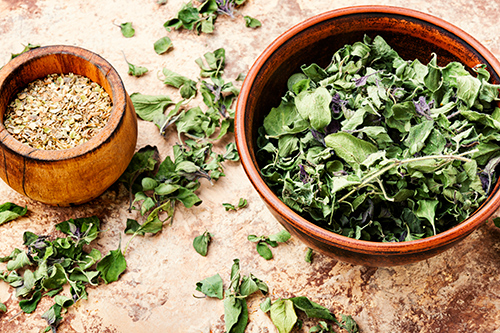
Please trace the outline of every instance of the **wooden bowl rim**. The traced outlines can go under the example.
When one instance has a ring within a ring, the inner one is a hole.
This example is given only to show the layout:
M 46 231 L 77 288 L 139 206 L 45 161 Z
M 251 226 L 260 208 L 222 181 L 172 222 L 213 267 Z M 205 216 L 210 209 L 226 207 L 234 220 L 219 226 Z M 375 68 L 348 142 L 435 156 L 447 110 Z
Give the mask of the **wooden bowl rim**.
M 103 144 L 109 141 L 122 123 L 126 112 L 127 94 L 122 81 L 118 73 L 110 63 L 101 56 L 91 51 L 77 46 L 67 45 L 50 45 L 32 49 L 22 54 L 9 61 L 0 71 L 0 89 L 11 80 L 11 75 L 28 62 L 36 61 L 47 56 L 58 54 L 67 54 L 84 60 L 93 65 L 102 72 L 112 91 L 112 96 L 113 104 L 110 116 L 105 126 L 94 136 L 89 141 L 68 149 L 56 150 L 51 150 L 37 149 L 22 143 L 9 134 L 3 123 L 3 118 L 0 122 L 0 144 L 6 148 L 27 159 L 46 161 L 59 161 L 71 159 L 85 155 L 95 150 Z
M 354 6 L 337 9 L 316 15 L 294 26 L 283 33 L 272 42 L 257 59 L 249 71 L 242 86 L 236 107 L 235 126 L 235 132 L 236 142 L 244 170 L 252 184 L 266 204 L 271 207 L 288 223 L 295 228 L 315 239 L 345 250 L 365 254 L 387 256 L 399 256 L 403 254 L 413 254 L 436 248 L 440 248 L 464 238 L 484 223 L 500 206 L 500 180 L 496 185 L 484 203 L 473 214 L 456 226 L 448 230 L 433 236 L 418 240 L 394 243 L 387 243 L 359 240 L 340 235 L 322 228 L 303 218 L 282 202 L 270 189 L 261 177 L 256 161 L 252 160 L 251 155 L 248 149 L 249 143 L 244 135 L 246 118 L 244 107 L 247 103 L 252 88 L 252 84 L 269 57 L 281 46 L 296 35 L 309 28 L 328 20 L 359 14 L 381 14 L 396 15 L 418 20 L 445 30 L 473 48 L 488 62 L 492 70 L 500 75 L 500 63 L 491 52 L 470 35 L 461 29 L 444 20 L 422 12 L 410 9 L 393 6 L 375 6 Z

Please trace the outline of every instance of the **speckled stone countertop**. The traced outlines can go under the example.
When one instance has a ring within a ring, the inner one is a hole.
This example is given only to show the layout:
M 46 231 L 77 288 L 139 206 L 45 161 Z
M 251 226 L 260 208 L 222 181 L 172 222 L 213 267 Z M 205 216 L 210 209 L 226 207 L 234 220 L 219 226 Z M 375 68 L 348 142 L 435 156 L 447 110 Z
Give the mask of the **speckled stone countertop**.
M 226 163 L 225 176 L 213 185 L 204 182 L 198 194 L 204 203 L 191 209 L 178 208 L 172 225 L 166 226 L 160 234 L 152 237 L 136 237 L 126 255 L 128 268 L 117 282 L 88 289 L 88 300 L 80 301 L 65 314 L 57 332 L 133 332 L 137 333 L 200 332 L 224 332 L 224 304 L 217 299 L 193 298 L 196 282 L 217 273 L 227 282 L 233 259 L 239 258 L 243 275 L 251 272 L 269 285 L 271 298 L 305 296 L 327 307 L 334 313 L 352 315 L 362 332 L 500 332 L 500 232 L 490 221 L 454 248 L 429 260 L 405 266 L 388 268 L 371 268 L 346 264 L 316 253 L 312 265 L 303 260 L 308 247 L 294 238 L 272 250 L 275 258 L 267 261 L 257 255 L 254 244 L 246 240 L 249 234 L 272 234 L 282 229 L 266 208 L 246 177 L 240 163 Z M 183 0 L 169 0 L 162 7 L 153 0 L 65 0 L 0 0 L 0 63 L 5 63 L 27 43 L 76 45 L 98 53 L 110 62 L 121 75 L 128 93 L 165 94 L 178 99 L 177 91 L 162 84 L 157 75 L 164 66 L 193 79 L 200 75 L 195 59 L 220 47 L 226 48 L 227 63 L 225 77 L 234 80 L 239 73 L 247 72 L 255 59 L 277 36 L 308 17 L 328 10 L 355 5 L 395 5 L 419 10 L 444 19 L 468 32 L 498 57 L 500 53 L 499 1 L 445 0 L 428 1 L 420 0 L 367 1 L 349 0 L 248 0 L 239 12 L 259 19 L 263 25 L 257 30 L 246 28 L 242 16 L 218 18 L 214 34 L 197 35 L 189 31 L 169 32 L 175 48 L 167 54 L 156 55 L 152 44 L 167 33 L 162 24 L 180 9 Z M 103 253 L 116 248 L 122 236 L 122 244 L 131 236 L 123 234 L 127 218 L 138 218 L 137 212 L 128 212 L 128 195 L 121 185 L 115 184 L 100 197 L 87 204 L 72 208 L 50 207 L 23 197 L 0 182 L 0 202 L 10 201 L 28 207 L 29 213 L 24 217 L 0 226 L 0 257 L 9 254 L 14 247 L 22 248 L 22 236 L 25 229 L 40 234 L 55 235 L 55 224 L 71 218 L 95 215 L 101 219 L 103 231 L 97 241 L 97 246 Z M 33 314 L 20 313 L 14 290 L 2 282 L 0 286 L 0 302 L 7 304 L 8 312 L 0 315 L 0 332 L 39 332 L 47 325 L 40 315 L 50 307 L 51 301 L 44 298 Z M 157 146 L 163 156 L 169 155 L 176 136 L 161 137 L 153 123 L 139 121 L 138 149 L 148 144 Z M 277 332 L 267 315 L 258 306 L 265 297 L 257 293 L 248 298 L 249 322 L 246 332 Z M 199 256 L 192 247 L 193 238 L 206 230 L 215 235 L 207 257 Z M 122 50 L 130 62 L 151 69 L 146 76 L 139 78 L 129 77 Z M 236 212 L 226 212 L 221 203 L 236 202 L 241 197 L 247 198 L 250 206 Z M 132 22 L 137 34 L 132 38 L 124 38 L 116 24 Z M 302 332 L 306 332 L 316 321 L 305 320 Z

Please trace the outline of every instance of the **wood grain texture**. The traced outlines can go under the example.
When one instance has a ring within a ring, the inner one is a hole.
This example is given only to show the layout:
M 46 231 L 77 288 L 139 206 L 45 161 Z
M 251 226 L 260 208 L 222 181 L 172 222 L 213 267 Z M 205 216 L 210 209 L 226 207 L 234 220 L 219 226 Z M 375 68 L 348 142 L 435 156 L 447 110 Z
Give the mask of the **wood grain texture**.
M 7 105 L 17 92 L 33 81 L 53 73 L 63 74 L 72 73 L 85 76 L 102 86 L 111 97 L 113 104 L 111 115 L 105 127 L 95 136 L 87 142 L 70 149 L 60 150 L 47 150 L 35 149 L 16 140 L 8 133 L 2 123 L 0 127 L 0 143 L 1 155 L 0 176 L 10 187 L 32 199 L 51 205 L 65 206 L 81 204 L 97 197 L 116 181 L 126 168 L 134 153 L 137 140 L 137 121 L 133 105 L 118 74 L 108 62 L 98 55 L 81 48 L 70 46 L 48 46 L 29 51 L 17 57 L 4 66 L 0 72 L 0 116 L 2 120 Z

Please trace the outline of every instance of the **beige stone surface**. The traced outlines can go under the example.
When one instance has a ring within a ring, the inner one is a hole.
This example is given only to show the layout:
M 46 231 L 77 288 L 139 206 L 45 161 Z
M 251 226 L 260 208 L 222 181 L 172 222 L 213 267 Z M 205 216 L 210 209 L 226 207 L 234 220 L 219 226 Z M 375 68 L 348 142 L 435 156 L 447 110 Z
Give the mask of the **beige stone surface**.
M 351 265 L 317 254 L 312 265 L 303 261 L 307 247 L 295 238 L 273 250 L 274 260 L 267 261 L 257 255 L 253 244 L 246 240 L 248 234 L 272 234 L 282 229 L 265 207 L 247 179 L 239 163 L 226 164 L 226 176 L 213 185 L 204 182 L 199 194 L 204 204 L 190 209 L 178 208 L 173 223 L 156 236 L 135 238 L 126 254 L 128 268 L 117 282 L 88 289 L 89 297 L 71 308 L 60 325 L 58 332 L 127 332 L 166 333 L 170 332 L 203 333 L 224 331 L 223 303 L 216 299 L 194 298 L 196 282 L 217 273 L 227 282 L 233 259 L 240 258 L 242 274 L 252 273 L 269 284 L 272 299 L 304 295 L 338 313 L 350 314 L 358 322 L 361 332 L 500 332 L 500 232 L 489 222 L 456 247 L 434 258 L 407 266 L 377 269 Z M 416 9 L 442 18 L 458 26 L 476 38 L 496 55 L 500 56 L 499 1 L 445 0 L 427 1 L 421 0 L 367 1 L 350 0 L 250 0 L 240 9 L 240 13 L 258 18 L 264 25 L 256 30 L 246 28 L 242 17 L 219 17 L 214 35 L 199 35 L 187 31 L 167 33 L 162 24 L 179 10 L 183 0 L 170 0 L 162 7 L 153 0 L 0 0 L 0 63 L 8 62 L 11 53 L 18 52 L 28 43 L 77 45 L 96 52 L 109 61 L 119 72 L 129 93 L 166 94 L 178 101 L 177 91 L 164 86 L 158 78 L 163 66 L 192 78 L 198 77 L 199 69 L 193 61 L 208 51 L 224 46 L 227 56 L 226 79 L 235 79 L 239 73 L 248 71 L 253 62 L 269 43 L 288 28 L 315 14 L 341 7 L 364 4 L 391 4 Z M 22 235 L 25 230 L 54 236 L 56 223 L 72 218 L 95 215 L 101 218 L 103 231 L 96 245 L 103 253 L 116 248 L 121 240 L 124 245 L 130 237 L 123 233 L 127 218 L 138 218 L 137 213 L 127 211 L 127 194 L 121 185 L 116 184 L 96 200 L 75 208 L 50 207 L 30 200 L 14 192 L 2 182 L 0 186 L 0 202 L 10 201 L 28 207 L 29 213 L 25 217 L 0 226 L 0 256 L 7 255 L 15 247 L 22 247 Z M 8 312 L 0 315 L 0 332 L 39 333 L 46 323 L 40 316 L 52 303 L 44 298 L 33 314 L 20 313 L 13 289 L 0 282 L 0 302 L 7 304 Z M 153 124 L 140 121 L 137 149 L 148 144 L 158 146 L 163 157 L 168 155 L 177 138 L 172 133 L 162 138 Z M 258 308 L 263 296 L 256 293 L 249 298 L 249 322 L 246 333 L 277 333 L 267 315 Z M 206 230 L 215 235 L 207 257 L 199 256 L 192 247 L 192 239 Z M 168 34 L 176 47 L 161 57 L 153 51 L 153 42 Z M 122 51 L 130 62 L 151 69 L 144 78 L 129 77 Z M 249 200 L 248 208 L 235 212 L 225 212 L 221 203 L 236 202 L 241 196 Z M 124 38 L 116 24 L 132 21 L 137 33 L 133 38 Z M 305 320 L 304 333 L 315 321 Z

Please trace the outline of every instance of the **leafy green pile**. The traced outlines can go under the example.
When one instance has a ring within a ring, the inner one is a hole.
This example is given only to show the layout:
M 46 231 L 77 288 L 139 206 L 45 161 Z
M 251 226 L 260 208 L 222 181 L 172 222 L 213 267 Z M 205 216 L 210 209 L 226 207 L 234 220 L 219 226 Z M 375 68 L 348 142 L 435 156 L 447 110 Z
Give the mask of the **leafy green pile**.
M 158 151 L 156 147 L 147 146 L 140 149 L 135 155 L 124 173 L 119 180 L 128 188 L 130 195 L 130 209 L 138 209 L 142 215 L 147 217 L 142 224 L 133 219 L 128 219 L 125 234 L 134 234 L 130 241 L 137 235 L 143 235 L 147 233 L 155 234 L 162 230 L 164 222 L 173 218 L 176 203 L 180 202 L 187 208 L 201 204 L 201 200 L 195 192 L 200 186 L 200 178 L 205 178 L 212 182 L 224 175 L 221 163 L 233 155 L 235 150 L 234 143 L 228 144 L 226 155 L 218 154 L 212 151 L 212 144 L 202 144 L 187 139 L 183 145 L 178 144 L 173 147 L 174 157 L 167 156 L 164 160 L 160 161 Z M 165 217 L 160 216 L 164 213 Z
M 176 103 L 167 95 L 145 95 L 134 92 L 131 97 L 137 114 L 141 119 L 155 123 L 161 134 L 165 135 L 168 127 L 174 125 L 180 142 L 173 146 L 173 159 L 169 155 L 161 162 L 157 147 L 145 146 L 137 152 L 119 181 L 126 186 L 130 194 L 130 209 L 138 209 L 146 219 L 142 224 L 132 219 L 127 220 L 126 233 L 135 235 L 154 234 L 162 230 L 163 223 L 173 217 L 176 202 L 180 202 L 187 208 L 201 204 L 201 200 L 196 193 L 200 186 L 200 179 L 204 178 L 212 183 L 224 175 L 223 163 L 227 161 L 238 161 L 239 157 L 235 143 L 231 142 L 226 145 L 224 153 L 216 153 L 213 148 L 213 142 L 225 137 L 229 133 L 234 131 L 234 111 L 231 106 L 240 91 L 230 82 L 226 83 L 222 78 L 225 62 L 225 49 L 218 49 L 195 61 L 200 68 L 200 78 L 210 78 L 210 81 L 201 79 L 197 82 L 166 69 L 162 70 L 165 75 L 163 82 L 179 89 L 182 100 Z M 186 110 L 181 107 L 199 92 L 203 95 L 203 102 L 207 108 L 204 112 L 199 105 Z M 175 105 L 173 109 L 167 112 L 168 107 Z
M 206 0 L 197 7 L 193 6 L 193 1 L 184 4 L 175 17 L 168 20 L 164 23 L 164 27 L 169 31 L 173 29 L 177 30 L 181 28 L 194 31 L 199 34 L 202 33 L 213 33 L 215 21 L 219 15 L 227 15 L 234 18 L 235 12 L 235 8 L 244 4 L 247 0 Z M 249 16 L 244 16 L 246 26 L 252 28 L 256 28 L 261 26 L 261 22 L 256 19 Z
M 406 241 L 427 237 L 449 229 L 465 219 L 484 201 L 496 180 L 495 169 L 500 161 L 500 110 L 497 106 L 499 86 L 489 83 L 490 75 L 483 64 L 473 68 L 474 77 L 460 63 L 452 62 L 443 67 L 438 66 L 435 53 L 427 66 L 418 60 L 405 61 L 379 35 L 372 40 L 366 36 L 364 40 L 342 48 L 335 53 L 330 64 L 324 69 L 315 64 L 301 66 L 302 72 L 292 75 L 288 81 L 288 90 L 279 106 L 271 110 L 259 131 L 258 155 L 262 176 L 284 203 L 306 218 L 333 232 L 358 239 L 387 242 Z
M 55 332 L 62 318 L 61 312 L 81 299 L 87 299 L 86 287 L 99 285 L 99 277 L 106 283 L 116 281 L 121 273 L 126 269 L 126 262 L 120 249 L 111 251 L 103 258 L 100 251 L 94 248 L 88 250 L 88 245 L 98 237 L 100 222 L 97 217 L 72 219 L 57 224 L 55 228 L 68 236 L 52 239 L 48 236 L 39 236 L 27 230 L 23 235 L 23 242 L 28 250 L 14 249 L 9 256 L 0 258 L 0 262 L 7 262 L 6 271 L 0 271 L 0 279 L 10 284 L 16 291 L 16 297 L 21 299 L 19 303 L 20 309 L 26 313 L 33 313 L 43 296 L 54 297 L 54 304 L 42 316 L 48 323 L 47 329 Z M 65 284 L 69 284 L 70 296 L 59 295 Z M 6 312 L 6 308 L 2 303 L 0 309 Z

